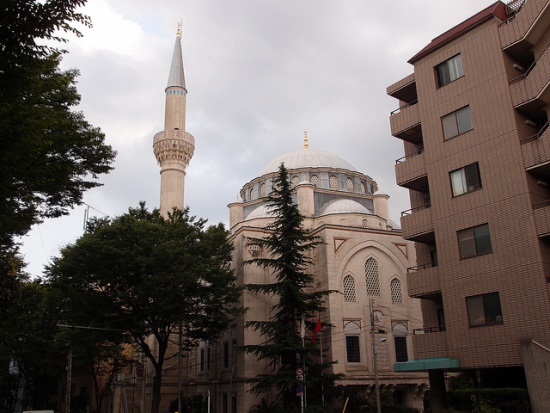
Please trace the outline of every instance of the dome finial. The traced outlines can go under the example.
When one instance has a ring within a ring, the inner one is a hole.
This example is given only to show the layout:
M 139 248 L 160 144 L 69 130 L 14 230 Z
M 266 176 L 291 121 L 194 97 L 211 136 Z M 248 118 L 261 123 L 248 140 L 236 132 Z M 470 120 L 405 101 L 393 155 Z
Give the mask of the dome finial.
M 308 132 L 306 129 L 304 132 L 304 149 L 307 150 L 309 148 L 308 135 L 307 136 Z
M 181 38 L 181 29 L 182 23 L 180 22 L 178 22 L 177 33 L 177 37 L 180 38 Z

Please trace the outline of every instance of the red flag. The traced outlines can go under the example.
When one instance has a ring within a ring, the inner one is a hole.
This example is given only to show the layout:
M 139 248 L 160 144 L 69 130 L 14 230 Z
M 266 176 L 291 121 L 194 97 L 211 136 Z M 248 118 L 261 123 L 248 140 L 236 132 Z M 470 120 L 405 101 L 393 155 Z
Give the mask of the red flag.
M 312 343 L 315 343 L 315 339 L 316 333 L 322 329 L 322 326 L 320 316 L 319 317 L 317 323 L 313 331 L 313 332 L 311 340 Z

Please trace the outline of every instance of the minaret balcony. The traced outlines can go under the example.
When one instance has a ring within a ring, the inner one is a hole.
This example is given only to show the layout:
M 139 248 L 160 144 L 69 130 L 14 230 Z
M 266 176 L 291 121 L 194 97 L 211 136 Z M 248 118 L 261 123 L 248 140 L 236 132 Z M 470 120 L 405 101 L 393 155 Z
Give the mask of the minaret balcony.
M 439 327 L 428 327 L 426 328 L 418 329 L 414 330 L 413 337 L 413 344 L 415 359 L 423 359 L 443 357 L 448 357 L 447 339 L 445 331 L 441 331 Z
M 517 1 L 510 3 L 510 6 L 517 5 L 521 8 L 517 10 L 517 14 L 512 14 L 510 19 L 503 23 L 499 27 L 499 33 L 502 47 L 506 52 L 520 58 L 523 51 L 537 42 L 550 24 L 550 8 L 548 2 L 540 1 Z
M 158 163 L 162 165 L 165 162 L 174 162 L 187 167 L 194 153 L 195 143 L 195 138 L 190 134 L 181 130 L 175 129 L 155 133 L 153 141 L 153 147 Z
M 409 296 L 416 298 L 434 293 L 438 291 L 441 291 L 439 273 L 437 264 L 433 263 L 429 263 L 407 268 L 407 283 Z
M 424 239 L 432 239 L 432 234 L 434 230 L 432 214 L 429 204 L 402 212 L 401 220 L 402 236 L 404 239 L 418 242 L 423 242 Z
M 422 180 L 426 175 L 426 168 L 423 147 L 417 151 L 402 158 L 396 160 L 395 170 L 396 176 L 396 181 L 398 185 L 410 189 L 417 189 L 418 185 L 423 184 L 416 181 Z
M 521 108 L 523 112 L 535 110 L 550 103 L 550 83 L 548 73 L 548 69 L 550 66 L 550 46 L 547 47 L 532 66 L 525 74 L 518 77 L 510 82 L 510 88 L 513 106 L 516 108 Z

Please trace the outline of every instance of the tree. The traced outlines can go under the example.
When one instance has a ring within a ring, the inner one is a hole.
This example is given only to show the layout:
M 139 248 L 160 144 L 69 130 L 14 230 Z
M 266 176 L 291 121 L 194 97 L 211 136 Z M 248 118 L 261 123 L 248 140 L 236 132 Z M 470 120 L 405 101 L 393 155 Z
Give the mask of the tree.
M 163 367 L 168 357 L 168 346 L 172 334 L 179 332 L 179 325 L 183 326 L 184 347 L 187 349 L 197 344 L 199 340 L 212 340 L 225 329 L 240 311 L 237 306 L 241 290 L 235 285 L 235 278 L 230 267 L 232 247 L 227 240 L 227 233 L 222 224 L 205 228 L 206 221 L 189 217 L 188 212 L 174 209 L 167 219 L 163 218 L 158 210 L 148 211 L 143 203 L 137 208 L 130 208 L 128 213 L 113 219 L 92 220 L 87 232 L 73 244 L 62 249 L 61 254 L 46 270 L 49 278 L 55 285 L 64 285 L 67 290 L 67 300 L 78 299 L 79 294 L 87 292 L 101 298 L 101 305 L 107 306 L 117 317 L 107 327 L 127 330 L 153 366 L 155 373 L 152 392 L 152 413 L 158 413 L 159 409 Z M 152 339 L 157 342 L 156 351 L 152 348 Z
M 245 263 L 273 270 L 274 282 L 265 284 L 247 284 L 246 289 L 257 294 L 265 294 L 278 297 L 278 302 L 272 308 L 273 316 L 268 320 L 248 321 L 245 327 L 255 329 L 265 339 L 265 343 L 244 346 L 244 350 L 254 355 L 260 360 L 267 361 L 273 372 L 258 375 L 252 385 L 252 391 L 256 394 L 266 393 L 273 389 L 278 392 L 278 401 L 286 407 L 296 406 L 299 400 L 296 396 L 296 387 L 299 383 L 296 378 L 296 370 L 305 366 L 308 391 L 322 388 L 321 381 L 330 384 L 337 377 L 323 371 L 332 363 L 322 363 L 318 362 L 319 350 L 317 345 L 301 336 L 301 327 L 304 322 L 307 331 L 312 332 L 320 314 L 324 312 L 323 300 L 331 291 L 313 291 L 314 275 L 307 271 L 312 262 L 311 252 L 323 242 L 319 237 L 312 236 L 302 227 L 303 217 L 292 198 L 293 193 L 286 168 L 281 164 L 278 174 L 274 181 L 274 189 L 267 199 L 276 219 L 267 228 L 270 234 L 264 238 L 254 238 L 249 241 L 264 248 L 270 255 L 266 258 L 255 258 Z
M 96 180 L 99 175 L 110 171 L 116 153 L 104 141 L 104 134 L 86 121 L 82 113 L 73 110 L 81 100 L 75 86 L 78 70 L 61 71 L 59 67 L 63 51 L 47 45 L 54 41 L 66 41 L 56 33 L 69 32 L 80 35 L 79 31 L 71 25 L 75 23 L 90 25 L 89 19 L 75 10 L 85 4 L 87 0 L 8 0 L 3 2 L 0 22 L 0 251 L 14 250 L 14 237 L 27 233 L 32 225 L 47 217 L 57 217 L 68 213 L 69 208 L 82 202 L 83 191 L 100 185 Z

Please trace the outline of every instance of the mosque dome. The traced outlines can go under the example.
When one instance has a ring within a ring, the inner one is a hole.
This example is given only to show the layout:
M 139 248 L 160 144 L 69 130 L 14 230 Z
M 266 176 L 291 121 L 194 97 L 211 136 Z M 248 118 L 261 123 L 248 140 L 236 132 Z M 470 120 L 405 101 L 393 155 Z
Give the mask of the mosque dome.
M 370 210 L 356 201 L 349 199 L 338 199 L 331 201 L 324 206 L 320 214 L 323 215 L 349 213 L 372 214 Z
M 253 210 L 246 218 L 247 220 L 251 219 L 260 218 L 273 217 L 273 211 L 271 207 L 266 204 L 262 204 Z
M 319 168 L 323 167 L 327 168 L 342 169 L 350 171 L 356 171 L 356 168 L 347 161 L 332 153 L 320 150 L 310 149 L 301 149 L 286 153 L 278 157 L 265 166 L 260 175 L 262 176 L 270 173 L 277 172 L 281 163 L 283 163 L 288 170 L 304 168 Z

